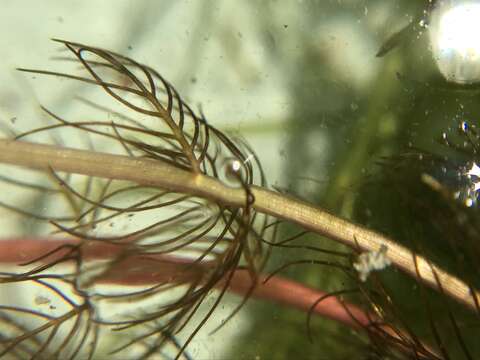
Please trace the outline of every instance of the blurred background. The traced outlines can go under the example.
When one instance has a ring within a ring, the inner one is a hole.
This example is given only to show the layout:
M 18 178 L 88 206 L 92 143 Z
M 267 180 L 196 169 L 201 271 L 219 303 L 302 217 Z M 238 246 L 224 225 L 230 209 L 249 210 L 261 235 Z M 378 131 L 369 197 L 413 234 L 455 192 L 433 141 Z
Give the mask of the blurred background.
M 17 132 L 37 127 L 42 120 L 39 103 L 67 116 L 73 116 L 70 97 L 88 92 L 88 87 L 72 82 L 58 90 L 52 81 L 38 82 L 35 76 L 14 71 L 18 67 L 56 70 L 54 56 L 63 54 L 50 38 L 65 39 L 116 51 L 155 68 L 175 86 L 186 102 L 196 109 L 201 109 L 211 124 L 229 133 L 243 137 L 259 155 L 270 185 L 315 203 L 337 214 L 402 238 L 408 219 L 405 214 L 399 215 L 385 188 L 364 192 L 360 188 L 379 172 L 377 161 L 416 148 L 432 151 L 441 148 L 438 140 L 448 128 L 455 128 L 459 121 L 478 122 L 478 89 L 465 83 L 474 82 L 480 64 L 472 61 L 473 70 L 459 70 L 458 58 L 443 59 L 443 75 L 436 63 L 442 55 L 437 53 L 430 34 L 431 2 L 415 0 L 266 0 L 262 1 L 166 0 L 43 1 L 3 0 L 0 15 L 0 122 Z M 313 322 L 313 342 L 308 341 L 305 328 L 306 315 L 297 311 L 253 300 L 216 334 L 210 334 L 240 301 L 229 295 L 227 302 L 189 346 L 188 353 L 195 359 L 368 359 L 368 342 L 365 337 L 328 320 L 316 318 Z M 301 265 L 282 273 L 323 291 L 336 291 L 344 287 L 333 269 Z M 32 231 L 24 221 L 1 209 L 9 216 L 0 216 L 0 234 L 4 237 L 25 234 Z M 277 250 L 268 265 L 273 269 L 295 258 L 308 258 L 310 253 Z M 398 302 L 408 304 L 415 295 L 411 283 L 397 289 L 405 297 Z M 9 195 L 17 203 L 35 201 L 22 198 L 22 193 Z M 323 239 L 317 239 L 317 244 L 334 249 L 340 248 Z M 454 84 L 456 71 L 462 72 L 461 85 Z M 383 57 L 375 56 L 380 49 L 389 50 Z M 286 228 L 282 237 L 295 230 Z

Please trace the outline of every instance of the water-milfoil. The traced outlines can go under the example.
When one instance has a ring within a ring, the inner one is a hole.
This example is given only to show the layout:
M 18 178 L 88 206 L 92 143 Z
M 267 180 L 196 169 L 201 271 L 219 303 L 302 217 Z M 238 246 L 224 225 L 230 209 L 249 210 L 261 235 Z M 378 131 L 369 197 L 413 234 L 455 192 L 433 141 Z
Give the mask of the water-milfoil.
M 53 185 L 47 189 L 59 213 L 54 215 L 35 213 L 5 202 L 4 207 L 51 224 L 54 233 L 74 240 L 46 240 L 17 242 L 26 248 L 16 257 L 5 248 L 0 261 L 18 264 L 1 274 L 0 284 L 14 292 L 30 286 L 46 287 L 53 297 L 63 299 L 59 315 L 51 315 L 40 309 L 50 303 L 46 300 L 0 305 L 1 320 L 7 330 L 2 334 L 0 354 L 10 353 L 19 356 L 95 356 L 100 333 L 106 329 L 121 333 L 126 330 L 131 338 L 109 350 L 118 353 L 134 346 L 140 349 L 138 357 L 147 357 L 166 346 L 173 346 L 179 358 L 191 340 L 213 313 L 228 289 L 239 289 L 245 299 L 272 280 L 262 274 L 269 252 L 277 246 L 287 247 L 286 241 L 274 243 L 278 221 L 287 221 L 350 247 L 354 253 L 378 253 L 387 248 L 384 261 L 473 311 L 478 311 L 479 293 L 474 287 L 388 237 L 333 215 L 316 206 L 269 189 L 258 158 L 246 142 L 225 134 L 211 125 L 184 102 L 174 87 L 155 70 L 117 53 L 68 41 L 56 40 L 70 51 L 74 65 L 81 64 L 80 76 L 56 71 L 19 69 L 28 73 L 50 75 L 90 85 L 95 91 L 94 101 L 82 99 L 83 103 L 100 114 L 113 114 L 113 118 L 101 119 L 90 117 L 79 120 L 68 119 L 42 106 L 43 111 L 55 123 L 19 134 L 13 139 L 0 139 L 0 162 L 42 171 Z M 356 291 L 371 307 L 364 311 L 340 300 L 341 293 L 319 295 L 311 310 L 334 296 L 340 315 L 331 317 L 366 330 L 380 347 L 387 343 L 400 352 L 423 358 L 440 358 L 410 331 L 391 320 L 362 283 L 348 258 L 342 264 L 331 261 L 316 263 L 338 268 L 359 285 Z M 34 142 L 37 136 L 66 129 L 78 135 L 88 135 L 92 144 L 100 143 L 105 152 Z M 4 178 L 12 185 L 45 192 L 45 187 L 10 178 Z M 174 337 L 188 326 L 190 330 L 185 341 L 180 345 Z M 214 302 L 205 303 L 214 288 Z M 110 102 L 107 107 L 99 98 L 98 93 Z M 63 326 L 69 335 L 57 335 Z

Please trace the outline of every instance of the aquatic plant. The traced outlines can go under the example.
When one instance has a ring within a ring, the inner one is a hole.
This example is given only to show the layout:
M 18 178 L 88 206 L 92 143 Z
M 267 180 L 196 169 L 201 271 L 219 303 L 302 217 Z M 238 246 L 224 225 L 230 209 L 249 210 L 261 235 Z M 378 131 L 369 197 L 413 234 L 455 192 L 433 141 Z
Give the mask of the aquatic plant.
M 377 271 L 387 266 L 403 271 L 426 293 L 426 287 L 436 290 L 439 298 L 460 310 L 448 313 L 464 355 L 469 351 L 455 318 L 462 312 L 478 315 L 480 295 L 476 278 L 467 276 L 448 264 L 436 265 L 430 256 L 421 255 L 424 249 L 413 250 L 386 236 L 336 216 L 314 205 L 269 187 L 256 155 L 246 142 L 229 136 L 212 126 L 183 101 L 173 86 L 152 68 L 108 50 L 62 40 L 55 40 L 65 45 L 83 72 L 79 75 L 55 71 L 20 69 L 25 72 L 58 77 L 91 85 L 94 102 L 83 100 L 93 115 L 81 120 L 66 119 L 47 108 L 41 108 L 56 123 L 16 135 L 14 139 L 0 139 L 0 162 L 40 170 L 51 181 L 49 186 L 8 177 L 1 178 L 6 183 L 35 191 L 48 192 L 55 206 L 54 213 L 32 213 L 21 207 L 2 202 L 3 207 L 51 224 L 57 236 L 16 239 L 1 242 L 0 262 L 13 265 L 1 273 L 0 286 L 18 293 L 33 286 L 46 288 L 62 305 L 45 296 L 33 297 L 21 305 L 14 303 L 1 305 L 2 331 L 1 335 L 2 355 L 58 357 L 93 356 L 104 351 L 121 353 L 134 346 L 140 357 L 148 357 L 171 346 L 178 357 L 183 356 L 185 348 L 218 306 L 227 291 L 236 291 L 244 297 L 237 311 L 250 296 L 262 297 L 323 314 L 368 334 L 370 352 L 400 358 L 448 358 L 448 349 L 436 329 L 427 294 L 425 303 L 435 340 L 425 339 L 409 323 Z M 324 293 L 276 276 L 284 268 L 302 264 L 322 265 L 340 271 L 349 286 L 340 291 Z M 454 195 L 458 190 L 436 181 L 427 165 L 432 166 L 435 156 L 424 151 L 400 155 L 410 169 L 412 163 L 419 164 L 417 172 L 401 172 L 407 179 L 394 175 L 391 184 L 402 184 L 399 189 L 409 189 L 405 184 L 408 179 L 431 190 L 450 206 L 457 203 Z M 289 262 L 272 273 L 265 274 L 265 265 L 272 250 L 303 247 L 313 254 L 326 254 L 328 258 Z M 59 129 L 71 130 L 65 142 L 75 144 L 77 139 L 86 134 L 91 138 L 89 150 L 26 141 Z M 350 247 L 351 252 L 330 250 L 314 243 L 296 245 L 296 241 L 307 232 L 321 235 Z M 117 334 L 124 333 L 120 347 L 113 339 L 97 348 L 100 333 L 113 330 Z M 288 222 L 303 228 L 298 234 L 284 238 L 278 235 L 278 227 Z M 404 162 L 385 160 L 383 176 L 387 177 Z M 185 342 L 180 345 L 175 337 L 191 323 L 195 323 Z M 55 316 L 37 309 L 55 302 Z M 106 113 L 115 114 L 115 120 L 98 120 L 93 114 L 105 117 Z M 216 293 L 212 305 L 205 302 L 213 289 Z M 461 167 L 445 161 L 457 174 Z M 348 303 L 342 296 L 351 293 L 355 295 Z M 122 220 L 130 223 L 124 227 L 114 226 Z M 473 249 L 475 234 L 468 233 Z M 206 308 L 206 315 L 199 317 L 197 312 Z M 470 143 L 474 150 L 477 142 L 473 138 Z M 454 214 L 464 210 L 461 203 Z M 100 142 L 103 151 L 94 151 Z M 462 134 L 470 137 L 473 130 Z M 428 204 L 429 209 L 442 209 Z

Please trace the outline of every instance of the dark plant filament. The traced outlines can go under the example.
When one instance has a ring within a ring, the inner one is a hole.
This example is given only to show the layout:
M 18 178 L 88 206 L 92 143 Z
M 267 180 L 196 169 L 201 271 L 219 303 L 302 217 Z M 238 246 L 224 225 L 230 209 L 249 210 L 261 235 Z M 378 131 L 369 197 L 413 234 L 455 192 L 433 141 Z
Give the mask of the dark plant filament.
M 57 123 L 17 135 L 16 140 L 0 140 L 0 161 L 44 171 L 57 186 L 51 193 L 70 204 L 70 214 L 62 217 L 23 213 L 41 219 L 48 219 L 58 232 L 77 239 L 39 252 L 37 258 L 26 258 L 22 268 L 2 273 L 0 283 L 21 286 L 28 283 L 47 287 L 54 296 L 63 299 L 67 311 L 57 318 L 29 308 L 10 305 L 0 306 L 3 321 L 9 329 L 0 342 L 4 346 L 1 355 L 63 357 L 94 356 L 102 329 L 133 330 L 133 338 L 113 350 L 118 354 L 130 347 L 140 349 L 140 358 L 145 358 L 166 347 L 173 347 L 178 357 L 183 356 L 185 348 L 218 306 L 229 287 L 235 288 L 239 269 L 247 273 L 251 283 L 242 291 L 246 299 L 255 290 L 268 256 L 274 244 L 277 220 L 286 220 L 350 246 L 355 253 L 384 250 L 392 264 L 424 284 L 463 304 L 472 311 L 478 311 L 479 294 L 477 290 L 420 256 L 384 236 L 332 215 L 314 206 L 268 189 L 259 161 L 247 144 L 233 140 L 195 114 L 170 84 L 156 71 L 119 54 L 93 47 L 61 40 L 55 40 L 65 45 L 86 72 L 85 77 L 52 71 L 19 69 L 26 72 L 56 76 L 86 83 L 100 89 L 124 109 L 144 118 L 144 122 L 127 115 L 114 121 L 91 120 L 69 121 L 47 109 L 42 109 Z M 117 153 L 110 154 L 25 142 L 25 138 L 63 128 L 72 129 L 109 142 L 116 147 Z M 410 332 L 406 333 L 401 328 L 365 320 L 359 324 L 399 351 L 422 358 L 439 359 L 438 355 L 427 347 Z M 116 220 L 149 213 L 138 225 L 124 231 L 100 229 Z M 82 189 L 70 178 L 59 173 L 89 175 L 99 191 L 91 191 L 91 184 Z M 344 271 L 349 277 L 356 278 L 351 263 L 318 262 Z M 174 337 L 194 320 L 198 322 L 182 345 Z M 375 302 L 358 280 L 358 291 L 375 308 Z M 32 330 L 24 325 L 20 318 L 31 319 L 41 324 Z M 218 291 L 212 306 L 204 305 L 212 288 Z M 133 285 L 119 290 L 106 285 L 114 283 Z M 132 270 L 123 279 L 119 268 Z M 199 308 L 207 309 L 198 321 Z M 70 336 L 57 336 L 60 328 Z M 376 316 L 382 317 L 382 310 L 377 310 Z M 283 241 L 276 246 L 289 246 Z

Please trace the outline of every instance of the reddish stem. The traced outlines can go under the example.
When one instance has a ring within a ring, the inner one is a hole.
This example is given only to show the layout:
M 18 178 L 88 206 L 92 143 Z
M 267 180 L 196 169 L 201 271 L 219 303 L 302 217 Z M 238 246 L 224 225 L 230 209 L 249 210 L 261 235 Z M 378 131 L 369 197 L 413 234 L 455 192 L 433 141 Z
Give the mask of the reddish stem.
M 76 250 L 81 251 L 81 256 L 83 261 L 114 259 L 114 261 L 102 275 L 94 280 L 100 283 L 130 286 L 140 286 L 153 285 L 161 283 L 172 283 L 182 284 L 201 279 L 204 272 L 216 264 L 208 262 L 193 263 L 188 259 L 167 255 L 143 254 L 137 254 L 126 244 L 112 244 L 97 242 L 85 242 Z M 335 296 L 330 296 L 325 292 L 310 288 L 299 283 L 277 275 L 268 279 L 266 275 L 260 274 L 257 278 L 255 288 L 251 294 L 254 298 L 267 300 L 308 312 L 316 301 L 324 297 L 315 307 L 311 313 L 337 321 L 354 329 L 366 328 L 370 326 L 373 331 L 378 331 L 397 340 L 401 348 L 402 340 L 409 339 L 408 335 L 397 332 L 387 325 L 382 325 L 379 318 L 355 305 L 342 300 Z M 16 238 L 18 239 L 0 240 L 0 264 L 9 264 L 18 265 L 32 261 L 41 257 L 34 265 L 41 265 L 51 263 L 64 257 L 80 242 L 74 239 L 31 238 Z M 254 280 L 248 271 L 244 269 L 237 269 L 231 279 L 228 290 L 239 295 L 244 296 L 250 292 Z M 224 287 L 224 282 L 220 281 L 217 286 Z M 428 352 L 435 354 L 427 347 L 423 348 Z
M 204 270 L 211 264 L 205 263 L 192 265 L 189 260 L 167 255 L 147 255 L 143 254 L 135 255 L 130 254 L 113 266 L 99 279 L 103 283 L 136 286 L 154 284 L 167 281 L 172 282 L 185 282 L 194 277 L 198 276 L 199 270 Z M 260 275 L 252 297 L 267 300 L 299 309 L 306 312 L 311 308 L 312 304 L 327 293 L 305 286 L 277 275 L 265 282 L 266 275 Z M 80 242 L 72 239 L 24 238 L 19 238 L 0 241 L 0 264 L 19 264 L 27 262 L 46 254 L 66 245 L 76 245 Z M 333 296 L 326 298 L 317 305 L 313 311 L 315 314 L 335 320 L 354 328 L 370 325 L 373 317 L 355 305 L 344 302 Z M 83 261 L 115 258 L 125 250 L 126 246 L 95 242 L 83 244 L 81 248 Z M 228 290 L 243 296 L 251 289 L 252 279 L 248 271 L 240 269 L 234 273 Z M 66 247 L 41 260 L 40 263 L 50 262 L 65 256 L 70 249 Z
M 319 299 L 327 295 L 325 292 L 307 287 L 299 283 L 277 275 L 271 278 L 265 283 L 267 276 L 262 274 L 259 277 L 257 285 L 253 293 L 254 298 L 263 299 L 299 309 L 303 311 L 308 312 L 314 303 Z M 327 297 L 316 306 L 313 312 L 318 315 L 335 320 L 353 328 L 358 328 L 368 326 L 372 321 L 373 317 L 369 315 L 357 306 L 340 300 L 337 296 Z M 233 278 L 229 289 L 234 292 L 241 295 L 245 294 L 251 286 L 252 282 L 251 278 L 247 271 L 241 270 L 237 270 Z

